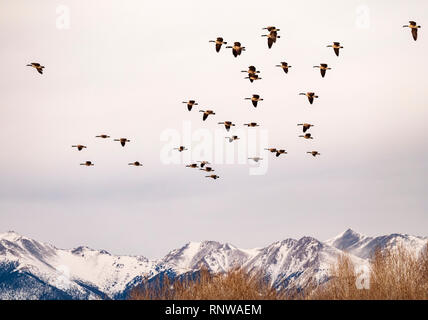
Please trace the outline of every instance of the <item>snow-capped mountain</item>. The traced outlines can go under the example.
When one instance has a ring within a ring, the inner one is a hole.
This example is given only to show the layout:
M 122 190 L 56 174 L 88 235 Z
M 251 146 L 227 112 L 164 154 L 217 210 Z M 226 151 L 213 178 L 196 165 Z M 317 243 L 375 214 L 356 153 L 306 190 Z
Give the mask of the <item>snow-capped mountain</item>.
M 357 265 L 367 264 L 367 259 L 377 246 L 392 247 L 400 243 L 417 252 L 427 243 L 428 238 L 397 234 L 373 238 L 360 235 L 350 229 L 332 239 L 322 242 L 310 237 L 304 237 L 298 240 L 290 239 L 276 242 L 264 248 L 241 249 L 227 243 L 223 244 L 215 241 L 190 242 L 178 249 L 173 250 L 160 260 L 150 260 L 142 256 L 115 256 L 103 250 L 94 250 L 87 247 L 80 247 L 70 250 L 57 248 L 52 245 L 29 239 L 14 232 L 0 233 L 0 299 L 124 299 L 133 287 L 141 283 L 143 277 L 151 279 L 166 273 L 172 277 L 197 272 L 203 266 L 214 272 L 223 272 L 235 267 L 241 266 L 253 272 L 260 271 L 278 288 L 304 287 L 311 278 L 321 282 L 326 281 L 329 267 L 336 259 L 339 254 L 346 251 Z

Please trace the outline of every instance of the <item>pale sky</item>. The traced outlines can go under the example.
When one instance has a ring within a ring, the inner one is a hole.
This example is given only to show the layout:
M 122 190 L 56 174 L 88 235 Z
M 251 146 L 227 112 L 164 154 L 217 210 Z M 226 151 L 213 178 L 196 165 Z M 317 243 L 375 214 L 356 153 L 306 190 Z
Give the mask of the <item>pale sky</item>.
M 367 235 L 377 235 L 395 232 L 426 236 L 428 221 L 427 173 L 428 155 L 425 129 L 428 112 L 425 77 L 428 73 L 428 2 L 388 0 L 356 1 L 270 1 L 268 5 L 260 1 L 102 1 L 86 0 L 60 1 L 2 0 L 0 4 L 0 34 L 2 70 L 0 78 L 0 136 L 2 147 L 0 162 L 0 232 L 10 230 L 66 248 L 84 245 L 118 254 L 138 254 L 155 259 L 190 241 L 213 240 L 229 242 L 241 248 L 261 247 L 286 238 L 308 235 L 324 240 L 350 228 Z M 165 144 L 160 137 L 165 130 L 183 131 L 185 123 L 191 123 L 192 129 L 220 130 L 217 121 L 232 120 L 241 127 L 244 122 L 256 121 L 267 134 L 270 146 L 286 148 L 289 154 L 278 158 L 266 154 L 268 169 L 266 175 L 249 175 L 248 164 L 212 164 L 221 179 L 214 181 L 180 164 L 163 165 L 160 156 Z M 239 41 L 248 49 L 237 59 L 224 46 L 218 54 L 209 40 L 221 35 L 229 43 Z M 280 38 L 269 51 L 261 29 L 271 24 L 280 29 Z M 58 29 L 59 5 L 70 9 L 70 29 Z M 250 65 L 255 65 L 261 72 L 262 80 L 250 84 L 242 72 Z M 311 131 L 316 139 L 308 141 L 298 137 L 302 132 L 295 124 L 303 122 L 316 124 Z M 123 149 L 117 142 L 93 138 L 103 132 L 114 138 L 127 137 L 132 141 Z M 421 25 L 418 42 L 413 41 L 409 29 L 401 27 L 413 19 Z M 258 92 L 265 99 L 256 110 L 244 98 Z M 321 97 L 311 106 L 298 92 L 314 91 Z M 344 47 L 338 58 L 326 45 L 339 40 Z M 323 62 L 332 67 L 324 79 L 313 66 Z M 25 65 L 37 61 L 46 67 L 43 76 Z M 195 98 L 200 104 L 190 113 L 181 101 Z M 287 75 L 274 66 L 284 60 L 293 66 Z M 217 111 L 203 123 L 199 107 Z M 126 165 L 137 159 L 145 165 L 137 169 Z M 78 164 L 88 159 L 96 163 L 89 169 Z M 78 152 L 70 145 L 87 144 L 88 149 Z M 305 152 L 318 149 L 322 155 L 316 159 Z

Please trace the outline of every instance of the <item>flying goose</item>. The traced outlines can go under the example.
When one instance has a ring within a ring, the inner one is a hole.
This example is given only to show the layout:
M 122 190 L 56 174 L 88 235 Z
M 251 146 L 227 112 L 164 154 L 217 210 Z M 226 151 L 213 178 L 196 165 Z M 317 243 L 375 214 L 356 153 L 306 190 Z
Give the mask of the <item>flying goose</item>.
M 179 146 L 178 148 L 174 148 L 174 150 L 179 150 L 177 151 L 181 152 L 189 149 L 185 148 L 185 146 Z
M 111 137 L 105 134 L 103 134 L 95 136 L 98 138 L 103 138 L 104 139 L 109 138 Z
M 234 42 L 234 45 L 232 46 L 226 46 L 226 48 L 232 48 L 232 52 L 234 57 L 236 58 L 239 55 L 241 55 L 242 51 L 245 51 L 245 47 L 241 46 L 241 43 L 239 42 Z
M 268 30 L 269 32 L 276 31 L 276 32 L 281 30 L 279 29 L 278 29 L 274 26 L 270 26 L 262 28 L 262 30 Z
M 89 166 L 94 166 L 94 164 L 90 161 L 86 161 L 85 163 L 81 163 L 80 165 Z
M 252 103 L 254 107 L 257 107 L 258 101 L 262 101 L 265 100 L 259 97 L 261 96 L 257 94 L 253 94 L 251 98 L 245 98 L 245 100 L 251 100 Z
M 131 141 L 126 138 L 121 138 L 119 139 L 114 139 L 114 141 L 119 141 L 123 148 L 125 146 L 126 142 L 130 142 Z
M 200 163 L 200 167 L 202 168 L 207 164 L 211 164 L 209 162 L 204 160 L 205 161 L 196 161 Z
M 276 157 L 278 157 L 282 154 L 289 154 L 285 151 L 287 150 L 281 149 L 279 150 L 277 150 L 276 155 Z
M 327 47 L 332 47 L 337 57 L 338 55 L 339 57 L 339 50 L 343 48 L 344 47 L 340 45 L 340 42 L 333 42 L 333 45 L 327 45 Z
M 259 162 L 261 160 L 263 160 L 263 158 L 259 157 L 251 157 L 247 159 L 249 159 L 254 160 L 252 161 Z
M 259 77 L 258 74 L 249 74 L 249 76 L 247 77 L 245 77 L 245 79 L 249 79 L 251 83 L 256 80 L 258 80 L 263 79 Z
M 321 154 L 317 151 L 311 151 L 306 153 L 311 154 L 315 157 L 318 155 L 319 155 Z
M 245 126 L 250 127 L 258 127 L 259 125 L 255 122 L 252 122 L 244 124 Z
M 82 145 L 78 144 L 80 145 L 73 145 L 71 146 L 77 148 L 78 151 L 80 151 L 84 148 L 88 148 L 86 146 Z
M 330 70 L 332 69 L 328 67 L 328 64 L 322 63 L 318 66 L 314 66 L 314 68 L 319 68 L 321 73 L 321 76 L 324 77 L 326 73 L 326 70 Z
M 272 153 L 276 153 L 278 150 L 275 148 L 265 148 L 265 150 L 267 150 Z
M 212 110 L 199 110 L 199 112 L 203 112 L 204 113 L 203 116 L 203 121 L 205 121 L 209 115 L 215 115 L 214 111 Z
M 204 167 L 206 168 L 201 168 L 200 170 L 208 172 L 214 172 L 215 170 L 210 167 Z
M 252 65 L 248 67 L 248 70 L 242 70 L 241 72 L 249 73 L 247 74 L 249 75 L 257 73 L 260 73 L 260 71 L 257 71 L 255 66 Z
M 41 74 L 43 74 L 43 69 L 46 67 L 39 65 L 41 64 L 33 62 L 29 64 L 26 65 L 34 68 Z
M 307 133 L 304 135 L 299 135 L 299 137 L 302 137 L 306 139 L 313 139 L 313 136 L 312 138 L 311 133 Z
M 405 25 L 402 27 L 409 27 L 411 30 L 412 35 L 414 40 L 416 41 L 418 36 L 418 28 L 422 28 L 421 27 L 420 25 L 419 27 L 415 21 L 409 21 L 409 25 Z
M 236 135 L 231 136 L 233 137 L 224 137 L 229 140 L 230 143 L 234 141 L 235 140 L 241 139 Z
M 214 179 L 214 180 L 219 178 L 219 176 L 214 174 L 212 175 L 204 176 L 206 177 Z
M 288 69 L 292 67 L 293 66 L 289 66 L 287 62 L 281 62 L 281 65 L 276 65 L 276 67 L 281 67 L 286 74 L 288 73 Z
M 215 46 L 216 52 L 219 52 L 221 48 L 222 44 L 227 44 L 227 42 L 223 41 L 223 38 L 218 36 L 216 40 L 209 40 L 209 42 L 211 42 L 215 43 Z
M 187 104 L 187 107 L 189 111 L 191 111 L 193 106 L 196 105 L 197 105 L 199 104 L 194 101 L 196 100 L 188 100 L 190 101 L 185 101 L 181 103 Z
M 128 163 L 128 165 L 137 166 L 144 166 L 138 161 L 136 161 L 132 163 Z
M 297 126 L 302 126 L 303 128 L 303 132 L 305 133 L 309 128 L 315 126 L 313 125 L 308 123 L 304 123 L 302 124 L 297 124 Z
M 231 126 L 235 126 L 235 124 L 234 124 L 230 121 L 223 121 L 225 122 L 220 122 L 217 124 L 223 124 L 225 127 L 227 131 L 229 131 L 231 127 Z
M 299 95 L 303 95 L 307 96 L 308 99 L 310 104 L 313 104 L 314 98 L 318 98 L 317 94 L 316 96 L 314 92 L 308 92 L 306 93 L 299 93 Z
M 274 42 L 275 44 L 278 37 L 279 39 L 280 37 L 281 36 L 277 35 L 277 31 L 273 30 L 267 35 L 262 35 L 262 37 L 267 37 L 268 46 L 269 50 L 272 46 Z
M 193 168 L 198 168 L 198 164 L 194 163 L 193 163 L 189 165 L 186 165 L 186 167 Z

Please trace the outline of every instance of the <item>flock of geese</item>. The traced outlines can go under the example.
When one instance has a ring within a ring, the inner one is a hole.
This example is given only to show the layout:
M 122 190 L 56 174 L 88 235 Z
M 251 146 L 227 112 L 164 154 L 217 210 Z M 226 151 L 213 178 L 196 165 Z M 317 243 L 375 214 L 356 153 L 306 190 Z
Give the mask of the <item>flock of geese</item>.
M 274 26 L 269 26 L 262 29 L 270 32 L 261 36 L 267 38 L 267 43 L 269 50 L 280 36 L 278 34 L 279 29 Z M 215 171 L 210 165 L 208 161 L 204 160 L 186 165 L 185 167 L 197 169 L 210 173 Z M 255 66 L 249 66 L 247 70 L 241 71 L 248 74 L 246 78 L 252 83 L 263 78 L 259 77 L 260 72 Z M 232 49 L 232 53 L 235 58 L 241 55 L 247 49 L 241 43 L 236 41 L 232 46 L 226 46 L 225 49 Z M 409 25 L 403 25 L 403 27 L 410 28 L 412 37 L 416 41 L 418 37 L 418 29 L 422 27 L 414 21 L 409 21 Z M 301 123 L 296 126 L 302 126 L 303 135 L 298 136 L 306 139 L 313 139 L 312 134 L 307 131 L 315 125 L 308 123 Z M 219 53 L 223 45 L 228 43 L 221 37 L 217 37 L 216 40 L 209 40 L 210 43 L 214 43 L 216 52 Z M 246 97 L 245 100 L 250 100 L 253 106 L 257 108 L 259 102 L 264 100 L 257 94 L 253 94 L 252 97 Z M 271 147 L 265 149 L 278 157 L 283 154 L 287 154 L 287 150 Z M 332 70 L 325 62 L 312 68 L 319 68 L 322 77 L 325 77 L 327 70 Z M 39 73 L 43 75 L 44 67 L 40 63 L 33 62 L 26 65 L 33 68 Z M 326 46 L 332 48 L 336 56 L 339 57 L 340 49 L 345 48 L 338 42 Z M 314 92 L 298 93 L 306 96 L 310 104 L 313 104 L 314 100 L 319 97 Z M 223 125 L 228 133 L 235 124 L 231 121 L 224 121 L 217 124 Z M 182 102 L 187 105 L 188 111 L 192 111 L 193 107 L 198 105 L 195 99 Z M 203 113 L 202 120 L 206 121 L 208 116 L 217 114 L 212 110 L 198 110 Z M 287 74 L 289 70 L 292 66 L 286 62 L 282 62 L 275 67 L 280 67 Z M 113 140 L 120 143 L 123 148 L 130 140 L 126 138 L 118 138 Z M 254 122 L 243 124 L 249 128 L 259 127 L 259 123 Z M 240 139 L 236 134 L 226 138 L 231 143 Z M 71 145 L 79 151 L 87 148 L 87 146 L 81 144 Z M 86 167 L 94 166 L 93 162 L 89 160 L 79 164 Z M 321 155 L 317 150 L 306 152 L 314 157 Z M 247 158 L 257 162 L 264 160 L 261 157 L 256 156 Z M 128 165 L 138 167 L 143 165 L 138 161 L 128 163 Z M 173 149 L 181 152 L 188 150 L 184 145 Z M 111 137 L 106 134 L 100 134 L 95 138 L 108 139 Z M 219 176 L 214 174 L 204 176 L 216 180 Z

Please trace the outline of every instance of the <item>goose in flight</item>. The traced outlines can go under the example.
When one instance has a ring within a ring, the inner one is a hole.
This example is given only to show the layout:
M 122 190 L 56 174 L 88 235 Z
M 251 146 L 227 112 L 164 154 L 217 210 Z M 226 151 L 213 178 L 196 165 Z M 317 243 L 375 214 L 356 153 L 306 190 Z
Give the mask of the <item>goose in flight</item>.
M 299 93 L 299 95 L 305 95 L 308 99 L 310 104 L 313 104 L 314 98 L 318 98 L 317 94 L 316 96 L 314 92 L 308 92 L 306 93 Z
M 317 157 L 316 156 L 321 154 L 317 151 L 309 151 L 311 152 L 307 152 L 307 153 L 312 155 L 313 157 Z
M 299 135 L 299 137 L 302 137 L 306 139 L 313 139 L 313 136 L 312 138 L 311 133 L 307 133 L 304 135 Z
M 186 165 L 186 167 L 193 168 L 198 168 L 198 164 L 194 163 L 193 163 L 189 165 Z
M 239 55 L 241 55 L 242 51 L 245 51 L 245 47 L 241 46 L 241 43 L 239 42 L 234 42 L 234 45 L 232 46 L 226 46 L 226 48 L 231 48 L 232 50 L 233 55 L 235 58 Z
M 77 148 L 78 151 L 80 151 L 85 148 L 88 148 L 86 146 L 82 145 L 78 144 L 80 145 L 72 145 L 73 148 Z
M 138 161 L 136 161 L 132 163 L 128 163 L 128 165 L 133 166 L 144 166 Z
M 270 49 L 272 47 L 273 43 L 276 43 L 277 38 L 281 38 L 279 37 L 281 36 L 277 35 L 277 31 L 273 30 L 267 35 L 262 35 L 262 37 L 267 37 L 268 48 Z
M 80 164 L 80 165 L 89 166 L 94 166 L 94 165 L 91 161 L 87 161 L 85 162 Z
M 252 161 L 259 162 L 261 160 L 263 160 L 263 158 L 259 157 L 251 157 L 247 159 L 249 159 L 254 160 Z
M 263 101 L 264 99 L 259 97 L 261 96 L 257 94 L 253 94 L 251 98 L 245 98 L 245 100 L 251 100 L 252 103 L 254 107 L 257 107 L 258 101 Z
M 421 27 L 420 25 L 419 27 L 415 21 L 409 21 L 409 25 L 405 25 L 402 27 L 407 27 L 411 29 L 411 32 L 414 40 L 416 41 L 418 36 L 418 28 L 422 28 Z
M 229 140 L 230 144 L 231 143 L 236 140 L 241 139 L 236 135 L 231 136 L 233 137 L 224 137 Z
M 327 47 L 332 47 L 337 57 L 338 55 L 339 57 L 339 50 L 343 48 L 344 47 L 340 45 L 340 42 L 333 42 L 333 45 L 327 45 Z
M 275 32 L 280 31 L 280 29 L 278 29 L 274 26 L 270 26 L 262 28 L 262 30 L 268 30 L 270 32 L 274 31 Z
M 109 138 L 111 137 L 105 134 L 100 134 L 102 135 L 98 135 L 95 137 L 105 139 Z
M 217 175 L 213 174 L 213 175 L 204 176 L 210 178 L 211 178 L 215 180 L 219 178 L 221 178 Z
M 217 39 L 215 40 L 209 40 L 209 42 L 211 42 L 215 43 L 215 48 L 216 52 L 219 52 L 223 44 L 227 44 L 228 43 L 224 41 L 222 37 L 217 37 Z
M 259 125 L 255 122 L 252 122 L 244 124 L 245 126 L 250 127 L 258 127 Z
M 200 167 L 202 168 L 207 164 L 211 164 L 209 162 L 204 160 L 205 161 L 196 161 L 200 163 Z
M 278 150 L 275 148 L 265 148 L 265 150 L 267 150 L 272 153 L 276 153 Z
M 297 126 L 302 126 L 303 132 L 304 133 L 311 127 L 315 126 L 313 125 L 308 123 L 305 123 L 301 124 L 297 124 Z
M 277 150 L 276 155 L 276 157 L 278 157 L 282 154 L 289 154 L 285 151 L 287 150 L 281 149 L 279 150 Z
M 127 142 L 129 142 L 131 141 L 126 138 L 121 138 L 119 139 L 114 139 L 114 141 L 116 141 L 120 142 L 120 143 L 122 146 L 123 148 Z
M 292 67 L 293 66 L 288 65 L 288 63 L 286 62 L 281 62 L 281 64 L 280 65 L 276 65 L 276 67 L 281 67 L 286 74 L 288 73 L 288 69 Z
M 178 148 L 174 148 L 174 150 L 179 150 L 177 151 L 181 152 L 189 149 L 185 148 L 185 146 L 179 146 Z
M 248 67 L 248 70 L 242 70 L 241 72 L 249 73 L 247 74 L 249 75 L 257 73 L 260 73 L 260 71 L 257 71 L 255 66 L 252 65 Z
M 326 70 L 330 70 L 332 69 L 328 67 L 328 64 L 322 63 L 318 66 L 314 66 L 314 68 L 319 68 L 321 73 L 321 76 L 325 78 Z
M 41 74 L 43 74 L 43 70 L 45 67 L 40 65 L 40 63 L 37 63 L 33 62 L 29 64 L 26 65 L 34 68 Z
M 203 112 L 203 121 L 205 121 L 208 117 L 210 115 L 215 115 L 215 112 L 212 110 L 199 110 L 199 112 Z
M 225 127 L 227 131 L 229 131 L 231 127 L 231 126 L 235 126 L 235 124 L 234 124 L 230 121 L 223 121 L 225 122 L 220 122 L 217 124 L 223 124 Z
M 181 103 L 187 104 L 187 107 L 189 111 L 191 111 L 193 106 L 196 105 L 197 105 L 199 104 L 194 101 L 196 100 L 188 100 L 190 101 L 185 101 Z
M 208 172 L 214 172 L 215 170 L 210 167 L 203 167 L 205 168 L 201 168 L 200 170 Z
M 251 83 L 256 80 L 258 80 L 263 79 L 259 77 L 258 74 L 249 74 L 247 78 L 246 76 L 245 79 L 249 79 Z

